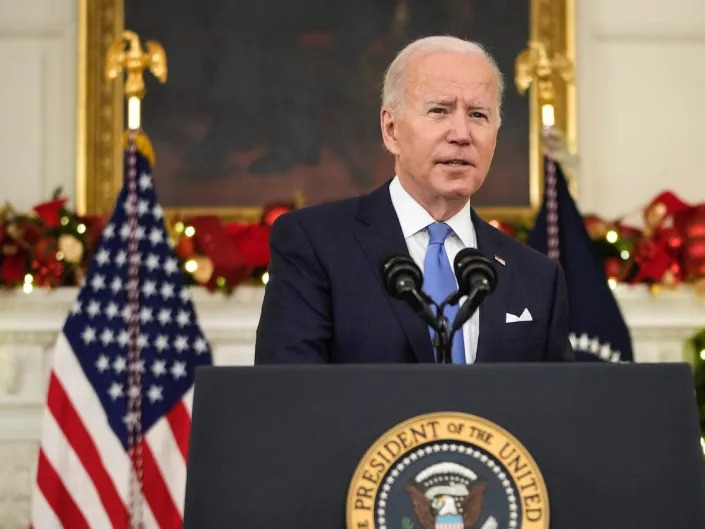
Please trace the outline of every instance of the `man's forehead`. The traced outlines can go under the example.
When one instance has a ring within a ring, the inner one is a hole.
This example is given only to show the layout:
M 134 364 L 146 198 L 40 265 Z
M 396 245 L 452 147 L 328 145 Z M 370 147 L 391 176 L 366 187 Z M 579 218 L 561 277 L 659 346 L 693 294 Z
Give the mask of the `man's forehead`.
M 445 102 L 452 103 L 460 100 L 467 104 L 482 104 L 487 105 L 496 103 L 496 92 L 494 80 L 462 80 L 431 76 L 423 76 L 418 78 L 416 83 L 412 83 L 407 87 L 412 94 L 424 102 Z
M 450 54 L 442 55 L 438 53 L 413 60 L 409 66 L 406 78 L 406 88 L 415 91 L 442 91 L 455 92 L 459 91 L 482 92 L 495 87 L 496 83 L 495 72 L 484 58 L 470 55 Z

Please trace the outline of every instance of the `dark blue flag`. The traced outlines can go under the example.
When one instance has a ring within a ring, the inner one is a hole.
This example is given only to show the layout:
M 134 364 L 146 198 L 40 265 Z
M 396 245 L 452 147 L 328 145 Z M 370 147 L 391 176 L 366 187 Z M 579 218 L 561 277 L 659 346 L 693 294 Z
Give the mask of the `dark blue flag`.
M 555 175 L 555 210 L 558 230 L 557 247 L 560 263 L 564 271 L 569 295 L 570 325 L 570 340 L 578 361 L 633 361 L 633 355 L 630 334 L 609 285 L 603 269 L 592 253 L 591 244 L 584 222 L 568 189 L 565 178 L 558 163 L 546 160 L 546 189 L 542 206 L 528 241 L 529 245 L 548 256 L 549 240 L 549 227 L 557 225 L 551 212 L 551 176 Z

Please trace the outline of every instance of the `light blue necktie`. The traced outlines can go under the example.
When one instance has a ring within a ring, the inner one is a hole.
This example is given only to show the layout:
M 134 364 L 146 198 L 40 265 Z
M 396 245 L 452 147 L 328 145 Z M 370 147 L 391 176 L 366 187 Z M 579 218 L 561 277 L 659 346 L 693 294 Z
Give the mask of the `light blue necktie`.
M 424 289 L 433 299 L 436 303 L 440 303 L 449 295 L 457 290 L 456 282 L 444 245 L 445 240 L 451 231 L 450 225 L 436 222 L 426 227 L 430 238 L 424 262 Z M 451 348 L 451 357 L 454 364 L 466 364 L 462 329 L 459 329 L 454 335 Z M 459 308 L 457 304 L 452 306 L 445 306 L 444 313 L 451 327 Z M 431 330 L 431 337 L 435 336 L 435 331 Z

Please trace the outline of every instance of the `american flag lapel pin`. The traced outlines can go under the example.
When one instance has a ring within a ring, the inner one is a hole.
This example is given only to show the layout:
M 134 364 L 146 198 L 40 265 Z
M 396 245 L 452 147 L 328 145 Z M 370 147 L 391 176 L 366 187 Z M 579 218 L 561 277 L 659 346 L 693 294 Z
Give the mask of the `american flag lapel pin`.
M 496 261 L 500 263 L 502 266 L 506 266 L 506 262 L 500 257 L 496 255 L 494 257 Z

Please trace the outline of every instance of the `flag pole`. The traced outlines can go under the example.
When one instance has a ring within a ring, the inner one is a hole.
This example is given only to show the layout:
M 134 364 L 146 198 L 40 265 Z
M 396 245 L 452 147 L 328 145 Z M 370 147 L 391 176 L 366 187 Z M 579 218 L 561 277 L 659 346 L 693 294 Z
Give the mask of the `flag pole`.
M 128 451 L 131 463 L 128 505 L 130 529 L 142 529 L 144 517 L 143 462 L 142 398 L 143 392 L 141 372 L 143 363 L 140 358 L 140 329 L 139 274 L 140 266 L 137 201 L 137 137 L 141 130 L 141 101 L 145 95 L 144 72 L 148 68 L 162 83 L 166 81 L 167 72 L 166 55 L 162 46 L 152 41 L 147 42 L 147 51 L 143 50 L 138 35 L 131 31 L 125 31 L 109 48 L 106 63 L 106 75 L 109 80 L 115 79 L 120 73 L 125 72 L 125 95 L 127 102 L 127 140 L 125 166 L 126 208 L 128 232 L 127 241 L 128 282 L 127 287 L 128 326 L 127 383 L 127 408 L 126 423 L 128 435 Z

